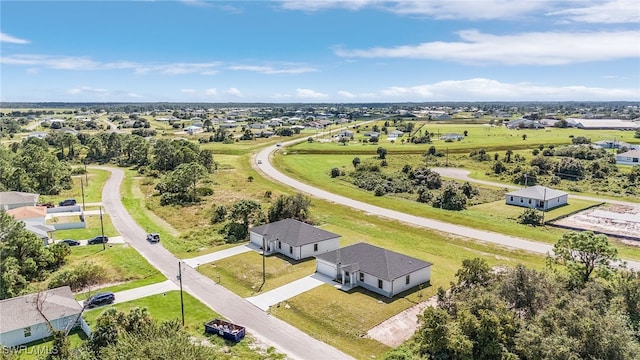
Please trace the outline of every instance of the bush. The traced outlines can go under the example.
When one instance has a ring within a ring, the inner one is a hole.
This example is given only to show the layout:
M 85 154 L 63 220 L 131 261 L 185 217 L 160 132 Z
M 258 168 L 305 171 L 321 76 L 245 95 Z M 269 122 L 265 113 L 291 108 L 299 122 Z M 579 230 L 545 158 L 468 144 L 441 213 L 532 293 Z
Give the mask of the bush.
M 442 191 L 433 201 L 433 206 L 437 208 L 441 208 L 447 210 L 462 210 L 466 208 L 467 197 L 465 195 L 454 183 L 449 183 Z
M 334 178 L 340 176 L 341 173 L 339 168 L 336 167 L 331 169 L 331 177 Z
M 522 224 L 531 225 L 537 226 L 542 224 L 543 218 L 543 216 L 542 212 L 536 210 L 531 208 L 527 208 L 529 209 L 524 210 L 524 212 L 518 216 L 518 223 Z
M 375 187 L 374 192 L 375 196 L 384 196 L 385 194 L 385 190 L 383 186 L 381 185 L 379 185 Z
M 212 188 L 208 187 L 198 187 L 196 191 L 198 196 L 209 196 L 213 195 L 214 191 Z
M 92 262 L 84 262 L 69 269 L 63 270 L 54 274 L 50 280 L 48 286 L 51 289 L 68 285 L 72 291 L 77 291 L 89 286 L 97 285 L 98 284 L 105 280 L 105 270 L 103 267 Z
M 84 167 L 80 166 L 78 167 L 73 167 L 71 171 L 71 175 L 82 175 L 86 173 Z

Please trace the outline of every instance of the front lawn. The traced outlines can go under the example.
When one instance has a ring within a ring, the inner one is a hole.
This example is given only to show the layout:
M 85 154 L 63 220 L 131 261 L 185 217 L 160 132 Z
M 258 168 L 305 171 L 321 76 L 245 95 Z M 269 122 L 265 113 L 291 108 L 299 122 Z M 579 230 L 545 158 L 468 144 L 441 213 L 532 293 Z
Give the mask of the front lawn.
M 93 169 L 88 169 L 88 173 L 86 177 L 84 175 L 77 175 L 72 177 L 73 183 L 72 189 L 62 191 L 57 195 L 41 195 L 39 199 L 40 204 L 41 203 L 53 202 L 56 206 L 61 201 L 65 199 L 75 198 L 78 205 L 82 206 L 82 194 L 81 179 L 84 184 L 84 199 L 86 203 L 101 202 L 102 194 L 102 189 L 110 174 L 111 173 L 105 170 Z
M 101 234 L 102 230 L 101 226 L 100 215 L 86 215 L 85 218 L 86 224 L 86 228 L 72 229 L 55 231 L 54 236 L 56 240 L 68 239 L 81 240 L 85 240 Z M 105 236 L 118 236 L 120 235 L 111 222 L 109 215 L 103 213 L 102 220 L 102 225 L 104 228 L 104 232 Z M 57 222 L 67 222 L 63 216 L 53 218 L 46 223 L 50 224 L 54 224 Z M 75 219 L 72 221 L 80 221 Z

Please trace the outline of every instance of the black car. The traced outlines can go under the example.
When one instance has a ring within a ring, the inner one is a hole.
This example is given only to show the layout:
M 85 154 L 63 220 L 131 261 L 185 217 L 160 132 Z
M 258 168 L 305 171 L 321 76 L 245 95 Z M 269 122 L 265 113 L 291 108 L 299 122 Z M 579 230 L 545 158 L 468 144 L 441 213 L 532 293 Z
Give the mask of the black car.
M 115 300 L 115 295 L 111 292 L 105 292 L 103 293 L 99 293 L 87 299 L 85 303 L 88 308 L 92 308 L 108 304 L 112 304 Z
M 98 244 L 107 243 L 109 240 L 110 239 L 106 236 L 104 236 L 98 235 L 88 240 L 88 245 Z
M 75 199 L 66 199 L 60 202 L 59 201 L 59 206 L 73 206 L 77 203 Z
M 150 233 L 148 234 L 147 235 L 147 241 L 151 242 L 152 243 L 156 243 L 160 242 L 160 235 L 156 233 Z
M 65 239 L 59 242 L 67 245 L 70 246 L 79 246 L 80 244 L 80 242 L 75 240 L 69 239 Z

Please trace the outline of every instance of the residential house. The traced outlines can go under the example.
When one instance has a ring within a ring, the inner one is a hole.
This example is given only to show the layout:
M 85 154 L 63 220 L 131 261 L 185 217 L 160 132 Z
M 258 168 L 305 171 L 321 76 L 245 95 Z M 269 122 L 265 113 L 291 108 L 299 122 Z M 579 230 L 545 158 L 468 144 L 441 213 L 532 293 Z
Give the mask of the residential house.
M 191 125 L 185 128 L 184 129 L 185 133 L 190 134 L 188 135 L 193 135 L 197 133 L 203 132 L 203 128 L 201 126 Z
M 440 136 L 439 140 L 449 141 L 459 141 L 465 138 L 463 137 L 465 136 L 455 133 L 451 133 Z
M 537 129 L 545 127 L 539 122 L 540 121 L 521 118 L 509 121 L 505 126 L 510 129 L 531 128 Z
M 12 191 L 7 192 L 0 192 L 0 210 L 8 210 L 20 207 L 27 206 L 36 206 L 39 198 L 39 194 L 20 192 Z
M 640 128 L 640 124 L 633 121 L 624 120 L 616 119 L 579 119 L 571 119 L 576 125 L 577 128 L 589 130 L 604 129 L 627 130 L 635 130 Z
M 266 249 L 266 254 L 280 253 L 295 260 L 299 260 L 331 251 L 337 249 L 339 246 L 340 235 L 321 229 L 294 219 L 285 219 L 279 221 L 254 227 L 250 231 L 250 243 L 262 248 Z
M 450 120 L 453 118 L 448 114 L 443 112 L 437 114 L 431 115 L 431 120 Z
M 629 150 L 640 150 L 640 145 L 634 145 L 618 140 L 615 139 L 611 140 L 604 140 L 598 141 L 593 143 L 594 146 L 597 146 L 604 149 L 620 149 L 625 148 Z
M 629 165 L 640 165 L 640 150 L 632 150 L 626 152 L 615 155 L 616 160 L 616 164 Z
M 75 299 L 69 285 L 33 294 L 29 294 L 0 301 L 0 345 L 7 347 L 14 347 L 52 336 L 47 321 L 54 330 L 65 330 L 78 324 L 86 334 L 90 335 L 89 327 L 81 317 L 82 307 Z
M 505 194 L 506 204 L 537 209 L 545 211 L 554 208 L 568 204 L 568 193 L 538 185 L 528 187 Z
M 343 137 L 352 138 L 354 137 L 354 132 L 349 130 L 341 130 L 336 136 L 336 137 L 341 138 Z
M 46 246 L 49 242 L 49 239 L 53 239 L 53 235 L 56 230 L 54 226 L 48 225 L 46 223 L 47 208 L 43 206 L 25 206 L 16 208 L 5 211 L 16 220 L 21 221 L 25 224 L 25 229 L 37 235 L 41 239 Z
M 371 131 L 366 131 L 368 132 L 364 132 L 363 136 L 366 137 L 375 137 L 379 138 L 380 134 L 379 132 Z
M 248 126 L 252 129 L 264 129 L 268 128 L 268 126 L 267 124 L 259 123 L 253 123 Z
M 404 134 L 405 133 L 399 130 L 394 130 L 387 133 L 387 138 L 390 139 L 394 139 L 398 138 L 403 137 Z
M 343 290 L 349 290 L 355 287 L 360 286 L 366 289 L 388 297 L 392 297 L 416 286 L 430 282 L 430 268 L 432 264 L 409 256 L 364 243 L 358 243 L 316 256 L 316 272 L 323 274 L 337 280 L 341 285 Z
M 37 131 L 36 132 L 32 132 L 27 135 L 27 138 L 34 138 L 45 139 L 48 134 L 47 132 Z

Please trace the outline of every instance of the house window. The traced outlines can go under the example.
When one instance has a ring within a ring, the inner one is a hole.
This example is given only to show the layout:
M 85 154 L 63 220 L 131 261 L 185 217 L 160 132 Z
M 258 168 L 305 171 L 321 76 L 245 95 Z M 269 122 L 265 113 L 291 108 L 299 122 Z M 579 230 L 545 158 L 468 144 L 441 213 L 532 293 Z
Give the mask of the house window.
M 379 279 L 378 280 L 378 288 L 383 289 L 383 280 Z
M 360 272 L 359 275 L 359 281 L 364 282 L 364 273 Z
M 513 201 L 513 196 L 510 196 L 510 201 Z
M 407 285 L 410 284 L 410 275 L 406 275 L 406 279 L 405 280 Z
M 27 327 L 25 328 L 24 329 L 24 337 L 31 337 L 31 327 Z
M 528 203 L 531 204 L 531 199 L 530 200 L 529 198 Z
M 318 244 L 316 244 L 318 243 L 314 244 L 314 252 L 317 252 L 318 250 Z
M 294 247 L 290 246 L 290 251 L 291 255 L 293 252 L 293 248 Z
M 278 248 L 281 249 L 282 248 L 281 243 L 279 240 L 278 244 Z
M 523 198 L 520 198 L 520 202 L 523 203 Z

